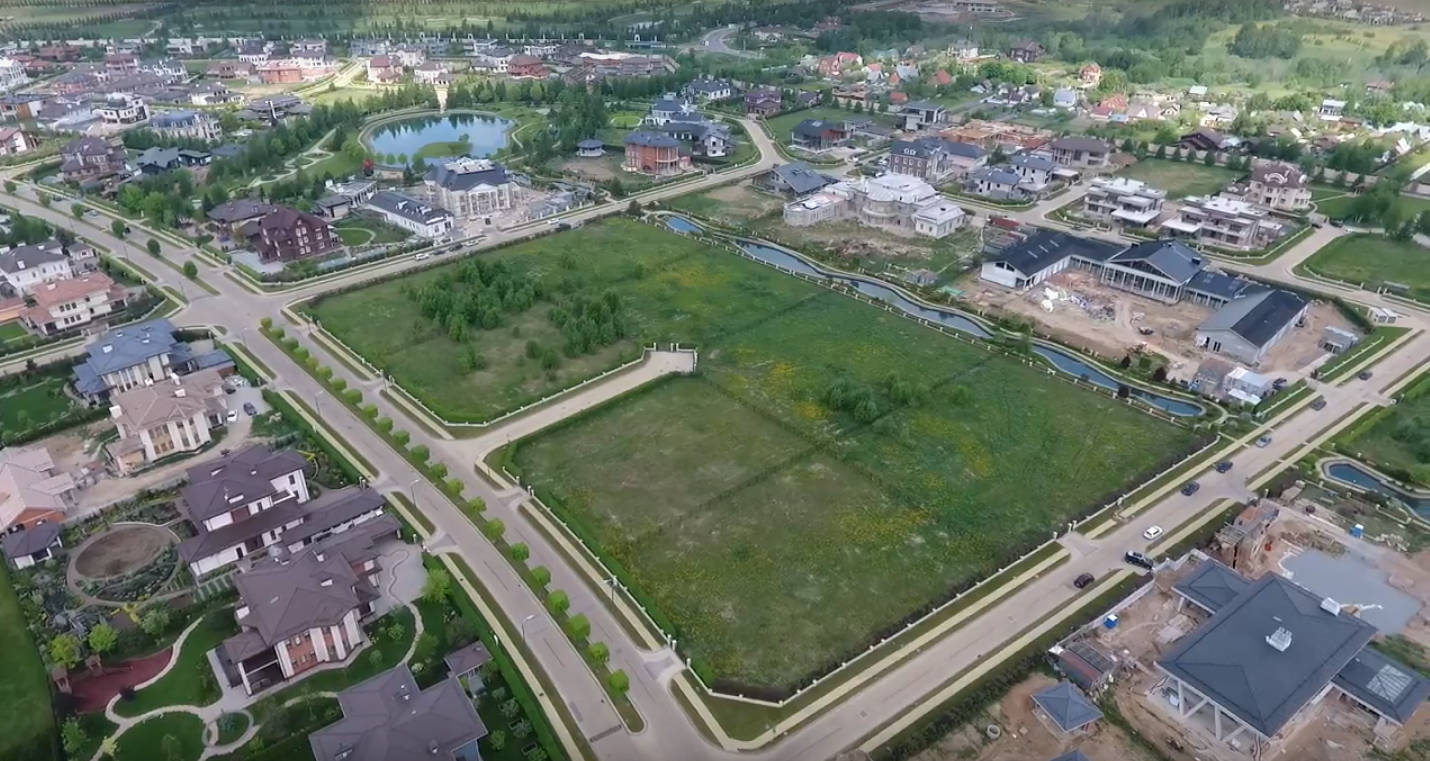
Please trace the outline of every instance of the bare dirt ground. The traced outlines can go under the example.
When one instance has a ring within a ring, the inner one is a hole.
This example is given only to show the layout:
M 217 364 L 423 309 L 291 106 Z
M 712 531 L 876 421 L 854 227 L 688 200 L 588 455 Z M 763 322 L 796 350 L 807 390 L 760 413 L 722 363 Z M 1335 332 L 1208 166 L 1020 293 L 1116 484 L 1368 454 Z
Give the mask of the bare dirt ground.
M 1196 327 L 1213 314 L 1213 309 L 1188 302 L 1170 305 L 1103 285 L 1092 272 L 1070 269 L 1053 276 L 1043 283 L 1021 293 L 980 280 L 976 271 L 959 281 L 968 298 L 983 307 L 1034 320 L 1043 331 L 1068 344 L 1096 352 L 1112 361 L 1138 349 L 1158 353 L 1167 359 L 1170 377 L 1191 379 L 1202 360 L 1218 355 L 1195 345 Z M 1257 372 L 1273 374 L 1306 374 L 1325 352 L 1318 347 L 1323 332 L 1329 325 L 1351 330 L 1351 324 L 1330 304 L 1316 301 L 1308 311 L 1305 325 L 1292 330 L 1270 352 Z M 1043 308 L 1047 288 L 1056 294 L 1051 312 Z M 1142 327 L 1152 330 L 1150 336 L 1138 332 Z
M 914 761 L 953 761 L 957 759 L 976 759 L 980 761 L 1045 761 L 1075 748 L 1082 751 L 1091 761 L 1135 761 L 1144 757 L 1121 730 L 1104 722 L 1100 723 L 1089 734 L 1072 737 L 1058 737 L 1033 713 L 1031 694 L 1054 683 L 1054 679 L 1042 674 L 1037 674 L 1013 687 L 999 703 L 991 708 L 985 718 L 948 735 L 935 746 L 914 757 Z M 998 724 L 1003 735 L 996 740 L 988 740 L 985 730 L 989 724 Z
M 136 525 L 113 528 L 82 547 L 74 559 L 74 569 L 78 574 L 91 578 L 106 578 L 120 575 L 141 567 L 154 558 L 171 541 L 172 536 L 165 530 L 154 527 Z
M 610 161 L 608 156 L 599 158 L 572 158 L 562 161 L 559 165 L 560 170 L 576 174 L 597 182 L 610 180 L 623 175 L 615 163 Z

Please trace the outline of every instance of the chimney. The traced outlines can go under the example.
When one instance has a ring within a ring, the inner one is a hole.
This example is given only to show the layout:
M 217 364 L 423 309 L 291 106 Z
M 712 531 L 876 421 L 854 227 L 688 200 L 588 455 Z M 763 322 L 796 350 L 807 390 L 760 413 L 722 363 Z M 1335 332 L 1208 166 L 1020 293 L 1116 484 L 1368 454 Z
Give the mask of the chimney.
M 329 587 L 333 585 L 333 579 L 330 577 L 323 579 L 320 583 L 320 587 Z
M 105 344 L 101 349 L 102 353 L 107 354 L 112 353 L 112 348 L 113 348 L 111 344 Z

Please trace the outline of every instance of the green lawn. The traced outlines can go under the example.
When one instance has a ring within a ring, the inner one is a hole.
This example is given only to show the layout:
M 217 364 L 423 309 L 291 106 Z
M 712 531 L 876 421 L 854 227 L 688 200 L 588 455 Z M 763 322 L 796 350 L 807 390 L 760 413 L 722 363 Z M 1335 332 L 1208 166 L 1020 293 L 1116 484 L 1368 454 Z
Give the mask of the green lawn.
M 783 198 L 757 190 L 747 185 L 740 184 L 717 188 L 699 193 L 680 196 L 665 202 L 666 207 L 702 217 L 718 223 L 731 226 L 745 224 L 768 215 L 778 215 L 783 206 Z
M 1350 219 L 1356 198 L 1356 194 L 1347 194 L 1339 197 L 1317 201 L 1316 210 L 1330 218 L 1337 219 Z M 1423 211 L 1430 211 L 1430 199 L 1417 198 L 1406 196 L 1399 196 L 1395 202 L 1403 220 L 1411 220 Z
M 6 343 L 18 339 L 23 339 L 29 335 L 20 321 L 13 321 L 0 325 L 0 344 Z
M 795 126 L 806 119 L 824 119 L 838 121 L 855 118 L 872 117 L 881 124 L 889 125 L 893 122 L 885 115 L 861 113 L 834 107 L 816 107 L 783 114 L 767 119 L 765 123 L 773 139 L 786 146 L 790 145 L 790 133 Z
M 1222 167 L 1210 167 L 1198 162 L 1185 162 L 1148 158 L 1140 161 L 1121 171 L 1118 175 L 1144 181 L 1153 187 L 1165 190 L 1170 198 L 1178 198 L 1195 195 L 1215 194 L 1242 174 Z
M 365 217 L 350 217 L 335 222 L 335 228 L 344 245 L 353 246 L 372 244 L 396 243 L 407 239 L 410 235 L 407 231 L 379 220 Z
M 0 672 L 5 675 L 0 681 L 0 702 L 5 708 L 0 714 L 0 758 L 45 761 L 58 761 L 60 754 L 51 704 L 48 674 L 29 632 L 10 581 L 8 568 L 0 568 L 0 641 L 6 644 L 0 651 Z
M 217 700 L 221 695 L 206 654 L 239 631 L 232 608 L 222 608 L 208 613 L 185 640 L 174 668 L 153 684 L 138 691 L 132 701 L 121 701 L 114 707 L 119 715 L 129 717 L 138 716 L 161 707 L 179 705 L 205 706 Z
M 1385 283 L 1398 283 L 1409 287 L 1403 294 L 1415 299 L 1430 301 L 1430 250 L 1420 246 L 1412 241 L 1399 241 L 1377 235 L 1352 235 L 1338 238 L 1311 256 L 1303 266 L 1317 274 L 1353 283 L 1365 283 L 1367 288 L 1375 288 Z
M 1378 468 L 1421 485 L 1430 487 L 1430 393 L 1424 393 L 1430 381 L 1423 379 L 1413 388 L 1420 393 L 1408 393 L 1386 414 L 1368 429 L 1346 442 L 1348 447 Z
M 47 376 L 30 385 L 6 391 L 0 391 L 0 428 L 13 432 L 18 432 L 49 423 L 66 415 L 74 406 L 74 402 L 64 394 L 65 379 L 61 377 Z
M 470 141 L 462 140 L 457 141 L 439 141 L 428 143 L 419 148 L 415 156 L 424 158 L 464 156 L 471 151 Z
M 145 720 L 127 730 L 119 736 L 115 761 L 197 761 L 204 748 L 204 725 L 202 720 L 191 714 L 180 712 L 173 712 Z

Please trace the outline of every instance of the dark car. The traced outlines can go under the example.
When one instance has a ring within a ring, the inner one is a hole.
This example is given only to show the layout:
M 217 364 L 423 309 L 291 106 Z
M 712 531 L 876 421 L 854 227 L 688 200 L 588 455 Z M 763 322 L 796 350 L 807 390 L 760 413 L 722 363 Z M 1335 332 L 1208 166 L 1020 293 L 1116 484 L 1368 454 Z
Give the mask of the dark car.
M 1084 589 L 1095 581 L 1095 577 L 1090 573 L 1083 573 L 1076 577 L 1073 584 L 1077 589 Z
M 1182 495 L 1190 496 L 1196 493 L 1200 487 L 1198 483 L 1194 481 L 1186 483 L 1181 490 Z
M 1310 405 L 1312 409 L 1318 411 L 1324 409 L 1327 405 L 1327 401 L 1323 398 L 1316 398 Z
M 243 408 L 244 412 L 250 416 L 253 416 L 257 414 L 257 409 L 255 405 L 251 402 L 243 403 Z
M 1233 466 L 1233 463 L 1229 461 L 1220 461 L 1213 467 L 1217 473 L 1225 473 L 1231 470 Z
M 1288 379 L 1284 377 L 1279 377 L 1273 380 L 1273 388 L 1277 390 L 1283 390 L 1288 383 Z
M 1133 551 L 1129 551 L 1124 554 L 1124 559 L 1127 563 L 1150 570 L 1152 569 L 1154 565 L 1151 559 L 1141 552 Z
M 1372 372 L 1368 370 L 1364 370 L 1357 374 L 1357 378 L 1363 381 L 1368 380 L 1372 377 Z

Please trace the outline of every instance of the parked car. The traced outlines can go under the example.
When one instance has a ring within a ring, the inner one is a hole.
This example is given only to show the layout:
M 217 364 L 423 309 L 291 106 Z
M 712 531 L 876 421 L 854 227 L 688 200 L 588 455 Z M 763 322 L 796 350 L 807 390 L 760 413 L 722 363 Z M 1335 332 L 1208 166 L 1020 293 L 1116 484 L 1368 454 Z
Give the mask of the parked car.
M 431 252 L 423 252 L 417 254 L 413 259 L 417 261 L 422 261 L 427 259 L 431 257 Z
M 229 410 L 226 415 L 227 422 L 236 422 L 238 419 L 238 410 Z
M 1368 370 L 1364 370 L 1357 374 L 1357 378 L 1363 381 L 1368 380 L 1372 378 L 1372 372 Z
M 1074 579 L 1073 584 L 1077 589 L 1083 589 L 1090 585 L 1095 581 L 1095 577 L 1090 573 L 1082 573 Z
M 1283 389 L 1289 382 L 1287 378 L 1283 377 L 1279 377 L 1273 380 L 1273 388 L 1279 391 Z
M 251 402 L 247 402 L 243 404 L 243 409 L 246 414 L 250 416 L 253 416 L 257 414 L 257 409 L 255 405 Z
M 1130 564 L 1151 570 L 1154 565 L 1151 559 L 1141 552 L 1133 551 L 1127 551 L 1124 556 L 1124 561 Z
M 1196 493 L 1200 487 L 1199 483 L 1195 481 L 1191 481 L 1184 485 L 1181 490 L 1181 493 L 1186 496 L 1190 496 Z
M 1318 411 L 1324 409 L 1327 405 L 1327 401 L 1323 398 L 1317 397 L 1310 405 L 1311 408 Z
M 1233 469 L 1233 463 L 1230 461 L 1220 461 L 1213 467 L 1217 473 L 1226 473 Z
M 1272 441 L 1271 435 L 1264 435 L 1256 440 L 1255 445 L 1262 448 L 1266 447 L 1270 445 Z
M 1160 526 L 1154 525 L 1145 530 L 1143 534 L 1145 540 L 1152 540 L 1160 536 L 1163 532 L 1163 530 Z

